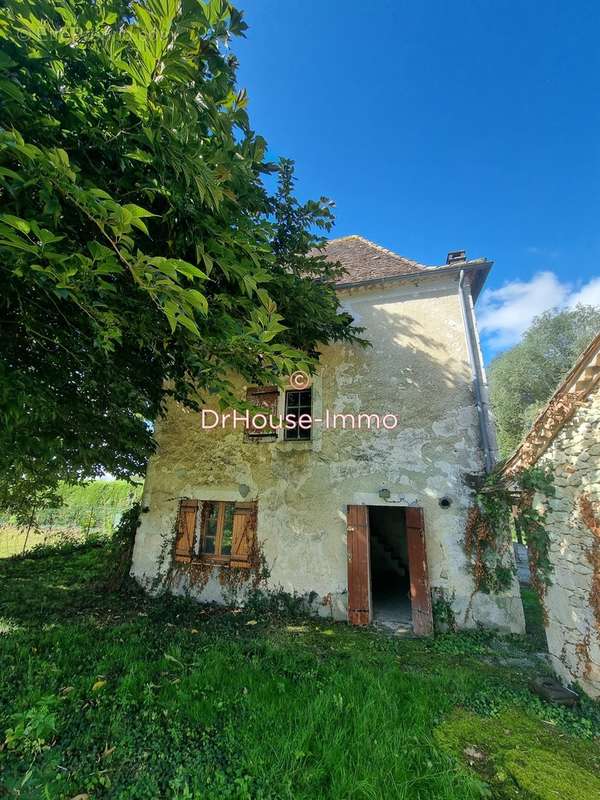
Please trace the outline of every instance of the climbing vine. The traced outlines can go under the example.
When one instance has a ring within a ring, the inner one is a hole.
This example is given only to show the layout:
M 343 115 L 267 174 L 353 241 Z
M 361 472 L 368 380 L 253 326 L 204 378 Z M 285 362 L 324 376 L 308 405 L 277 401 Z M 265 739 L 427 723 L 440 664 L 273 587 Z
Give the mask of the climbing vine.
M 225 605 L 234 606 L 244 604 L 246 599 L 254 593 L 264 590 L 270 577 L 270 573 L 263 550 L 263 543 L 259 543 L 255 536 L 249 552 L 247 566 L 214 563 L 208 560 L 195 559 L 190 562 L 184 562 L 176 560 L 176 544 L 179 519 L 176 514 L 170 530 L 161 535 L 161 544 L 157 558 L 156 574 L 146 587 L 152 595 L 170 591 L 176 587 L 185 595 L 198 597 L 206 587 L 211 577 L 215 578 L 221 587 Z M 252 511 L 254 517 L 251 521 L 251 527 L 256 531 L 256 511 Z
M 521 533 L 528 546 L 531 583 L 539 597 L 543 610 L 544 622 L 547 622 L 547 613 L 544 602 L 547 587 L 551 584 L 552 563 L 550 559 L 550 541 L 546 526 L 547 505 L 546 500 L 556 494 L 551 470 L 538 467 L 530 467 L 514 475 L 514 479 L 520 489 L 520 497 L 515 516 L 515 526 Z M 536 496 L 545 498 L 540 504 L 534 505 L 534 498 Z
M 141 507 L 140 502 L 136 502 L 123 513 L 111 539 L 110 546 L 110 568 L 105 585 L 106 589 L 110 591 L 120 589 L 127 579 L 129 574 Z
M 580 511 L 583 522 L 593 535 L 592 544 L 586 554 L 588 560 L 592 568 L 592 584 L 589 597 L 590 604 L 593 610 L 596 623 L 596 629 L 600 634 L 600 520 L 596 515 L 592 502 L 587 495 L 581 494 L 579 501 Z
M 156 573 L 147 586 L 148 591 L 152 594 L 160 594 L 168 589 L 172 583 L 175 564 L 175 549 L 178 521 L 178 517 L 175 516 L 170 532 L 161 534 L 161 542 L 157 559 Z
M 193 561 L 189 563 L 181 563 L 172 559 L 169 580 L 172 585 L 180 581 L 185 581 L 185 588 L 186 594 L 191 594 L 192 590 L 197 597 L 206 586 L 211 576 L 215 576 L 222 588 L 224 601 L 227 606 L 236 606 L 240 604 L 248 593 L 255 592 L 265 585 L 270 575 L 265 557 L 259 544 L 255 542 L 249 555 L 248 566 L 232 566 L 200 561 Z
M 248 556 L 248 562 L 245 566 L 214 563 L 209 560 L 194 560 L 189 563 L 179 562 L 175 559 L 176 529 L 173 533 L 170 557 L 170 565 L 166 583 L 170 586 L 180 582 L 185 593 L 198 595 L 203 591 L 211 577 L 215 578 L 221 587 L 225 604 L 229 606 L 236 606 L 243 602 L 247 595 L 265 586 L 270 574 L 261 544 L 254 535 Z M 256 509 L 253 509 L 249 524 L 252 529 L 256 531 Z
M 436 633 L 441 633 L 450 631 L 454 633 L 457 629 L 457 624 L 455 614 L 452 605 L 455 599 L 455 594 L 453 591 L 451 596 L 447 595 L 446 590 L 442 587 L 432 587 L 432 612 L 434 624 L 434 629 Z
M 464 544 L 465 551 L 470 561 L 475 583 L 475 590 L 493 594 L 507 590 L 512 582 L 514 571 L 512 559 L 511 520 L 527 541 L 530 553 L 530 565 L 533 584 L 542 601 L 550 581 L 551 565 L 549 557 L 549 540 L 545 525 L 546 519 L 545 503 L 535 507 L 533 501 L 536 494 L 547 498 L 555 495 L 551 471 L 538 467 L 531 467 L 509 476 L 497 470 L 488 475 L 476 489 L 475 502 L 468 513 Z

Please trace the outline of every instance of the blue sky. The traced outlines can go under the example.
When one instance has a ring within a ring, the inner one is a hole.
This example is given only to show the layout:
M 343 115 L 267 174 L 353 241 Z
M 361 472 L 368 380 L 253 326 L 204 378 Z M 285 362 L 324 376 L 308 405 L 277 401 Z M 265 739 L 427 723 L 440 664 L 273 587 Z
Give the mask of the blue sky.
M 600 4 L 596 2 L 538 2 L 398 0 L 238 0 L 250 27 L 246 39 L 233 43 L 240 61 L 239 84 L 249 90 L 251 123 L 269 142 L 271 158 L 285 156 L 296 159 L 299 197 L 330 196 L 336 203 L 336 236 L 358 233 L 404 255 L 429 264 L 443 263 L 448 250 L 466 249 L 469 257 L 485 256 L 495 261 L 486 292 L 478 306 L 487 357 L 516 342 L 534 315 L 553 305 L 568 306 L 580 300 L 600 305 Z

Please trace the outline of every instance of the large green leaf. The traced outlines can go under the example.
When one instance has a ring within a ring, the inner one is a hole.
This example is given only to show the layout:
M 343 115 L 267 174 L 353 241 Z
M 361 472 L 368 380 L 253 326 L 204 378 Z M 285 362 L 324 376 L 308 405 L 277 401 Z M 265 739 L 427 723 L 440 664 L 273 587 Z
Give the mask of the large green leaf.
M 263 161 L 267 143 L 251 129 L 246 90 L 236 85 L 235 63 L 222 44 L 247 29 L 241 13 L 224 0 L 142 0 L 134 4 L 119 0 L 9 0 L 0 7 L 0 337 L 0 503 L 26 515 L 49 498 L 58 480 L 76 481 L 108 471 L 120 478 L 142 473 L 154 445 L 151 421 L 163 414 L 171 397 L 193 409 L 199 404 L 199 393 L 215 390 L 226 402 L 235 401 L 230 376 L 238 372 L 247 383 L 274 383 L 285 370 L 314 368 L 320 342 L 356 338 L 348 316 L 340 313 L 335 295 L 322 280 L 330 273 L 308 255 L 316 241 L 310 230 L 331 225 L 326 203 L 300 204 L 292 197 L 293 176 L 284 164 L 277 198 L 269 198 L 260 176 L 276 168 Z

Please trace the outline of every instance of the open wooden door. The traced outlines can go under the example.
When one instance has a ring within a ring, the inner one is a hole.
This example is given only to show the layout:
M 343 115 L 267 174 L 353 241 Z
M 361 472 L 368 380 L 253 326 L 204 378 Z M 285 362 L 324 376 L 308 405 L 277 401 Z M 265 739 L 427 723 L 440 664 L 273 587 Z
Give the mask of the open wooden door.
M 433 622 L 431 596 L 428 575 L 424 529 L 423 512 L 421 508 L 407 507 L 406 512 L 406 532 L 408 551 L 413 628 L 415 635 L 431 635 L 433 631 Z
M 347 552 L 348 574 L 348 620 L 351 625 L 368 625 L 371 619 L 370 584 L 369 528 L 368 505 L 348 505 L 347 510 Z

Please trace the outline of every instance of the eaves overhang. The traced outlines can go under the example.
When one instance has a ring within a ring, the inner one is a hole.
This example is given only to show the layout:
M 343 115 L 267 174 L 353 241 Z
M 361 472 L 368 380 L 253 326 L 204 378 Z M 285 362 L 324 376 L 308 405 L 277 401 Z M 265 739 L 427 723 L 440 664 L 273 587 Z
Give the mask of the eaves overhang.
M 371 278 L 360 281 L 337 282 L 335 286 L 336 290 L 349 289 L 357 289 L 378 286 L 384 286 L 401 282 L 419 280 L 427 280 L 442 275 L 446 276 L 459 275 L 463 271 L 470 285 L 474 303 L 476 301 L 484 285 L 490 270 L 494 262 L 481 258 L 434 267 L 430 267 L 412 272 Z

